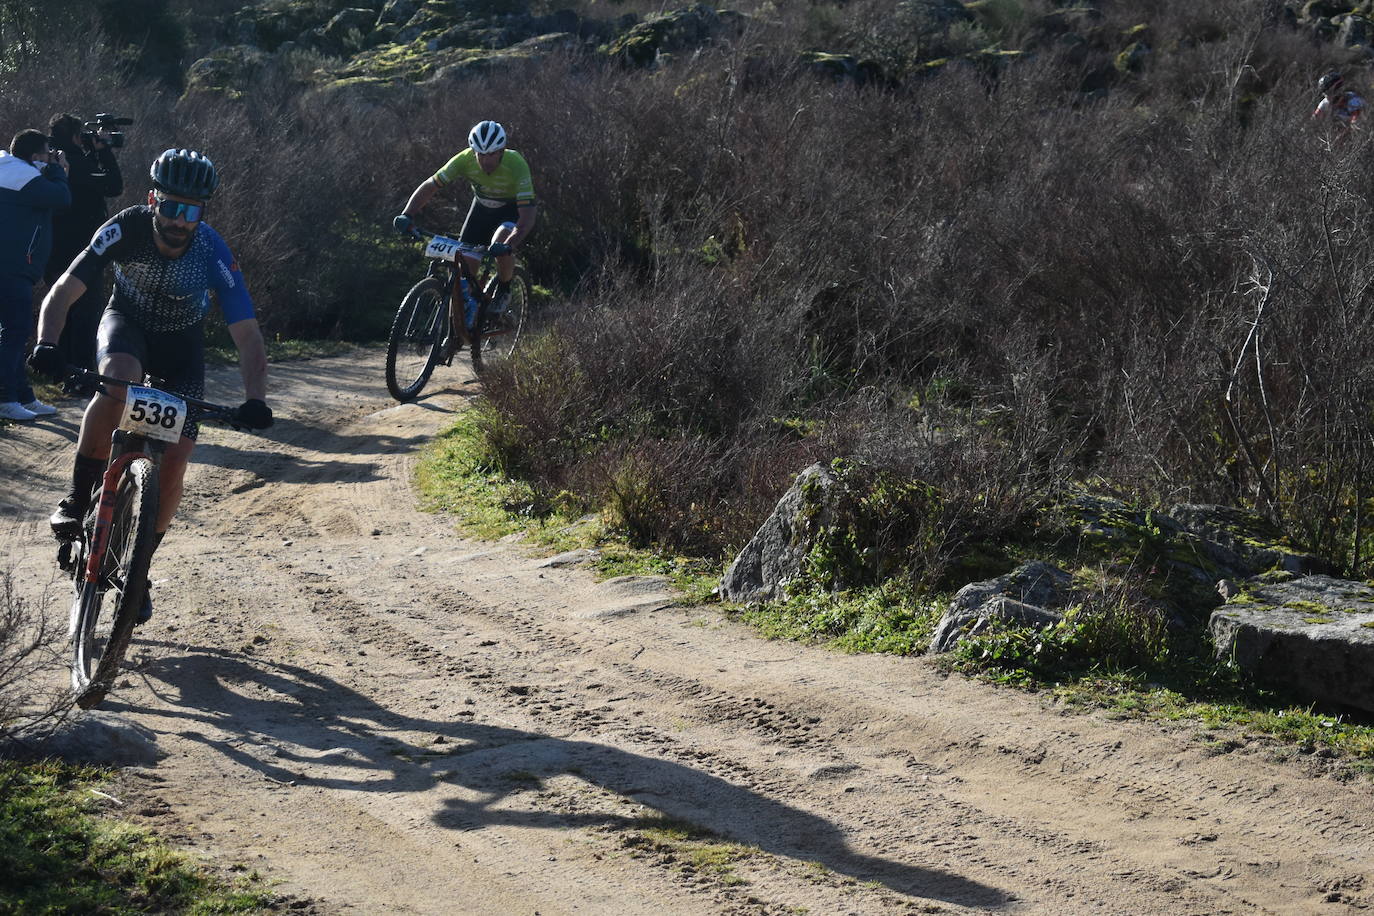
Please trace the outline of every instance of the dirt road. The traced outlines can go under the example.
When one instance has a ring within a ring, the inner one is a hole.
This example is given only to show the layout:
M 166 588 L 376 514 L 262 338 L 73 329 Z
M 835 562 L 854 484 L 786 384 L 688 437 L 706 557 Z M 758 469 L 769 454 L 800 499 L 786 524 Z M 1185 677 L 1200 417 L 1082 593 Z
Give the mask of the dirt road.
M 406 407 L 388 401 L 373 351 L 273 368 L 279 425 L 266 440 L 214 429 L 205 433 L 180 520 L 154 563 L 156 618 L 136 634 L 131 670 L 106 707 L 152 733 L 164 758 L 132 779 L 139 814 L 220 864 L 244 862 L 323 913 L 817 913 L 1350 913 L 1374 904 L 1374 789 L 1322 773 L 1313 757 L 1292 758 L 1259 742 L 1203 743 L 1191 731 L 1066 713 L 1037 697 L 940 676 L 924 660 L 851 656 L 759 639 L 709 607 L 683 607 L 653 578 L 596 583 L 584 568 L 530 555 L 520 544 L 463 540 L 442 517 L 418 512 L 409 477 L 420 448 L 477 389 L 464 369 L 439 369 L 431 396 Z M 0 535 L 31 598 L 51 582 L 46 513 L 64 487 L 77 413 L 69 401 L 57 421 L 0 431 Z M 235 372 L 220 371 L 209 395 L 236 402 Z

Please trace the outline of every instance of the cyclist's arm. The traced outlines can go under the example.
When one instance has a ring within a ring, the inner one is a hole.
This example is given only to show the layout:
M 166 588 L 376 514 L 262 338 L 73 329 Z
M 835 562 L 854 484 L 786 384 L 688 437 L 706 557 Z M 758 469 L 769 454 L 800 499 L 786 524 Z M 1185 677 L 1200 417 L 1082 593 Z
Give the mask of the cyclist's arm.
M 537 204 L 531 204 L 518 207 L 516 228 L 508 243 L 514 248 L 527 237 L 534 227 L 538 209 Z
M 43 301 L 39 318 L 37 341 L 41 344 L 55 345 L 61 336 L 70 307 L 85 293 L 87 286 L 83 281 L 68 271 L 50 288 Z
M 417 215 L 437 192 L 439 188 L 438 183 L 431 177 L 417 186 L 403 209 L 403 214 L 413 217 Z
M 247 399 L 266 400 L 267 382 L 267 358 L 264 341 L 256 318 L 248 318 L 229 324 L 228 329 L 238 351 L 241 375 Z
M 267 360 L 265 346 L 253 304 L 237 262 L 222 237 L 208 225 L 202 225 L 201 231 L 209 234 L 214 255 L 212 285 L 222 314 L 239 354 L 241 374 L 247 399 L 266 400 Z
M 56 344 L 63 330 L 70 307 L 87 289 L 98 286 L 106 268 L 126 245 L 123 220 L 129 209 L 114 216 L 97 229 L 88 245 L 47 293 L 41 306 L 37 339 L 40 344 Z

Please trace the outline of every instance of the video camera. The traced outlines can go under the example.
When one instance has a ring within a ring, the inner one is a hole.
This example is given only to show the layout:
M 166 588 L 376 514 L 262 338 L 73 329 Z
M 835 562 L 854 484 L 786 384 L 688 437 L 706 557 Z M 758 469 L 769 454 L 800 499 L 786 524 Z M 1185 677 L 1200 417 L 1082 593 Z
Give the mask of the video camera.
M 91 120 L 86 122 L 80 136 L 83 143 L 89 146 L 94 141 L 97 131 L 101 129 L 107 130 L 109 134 L 109 147 L 114 148 L 121 148 L 124 144 L 124 135 L 122 131 L 111 130 L 112 127 L 132 125 L 134 122 L 132 118 L 118 117 L 109 113 L 99 113 Z

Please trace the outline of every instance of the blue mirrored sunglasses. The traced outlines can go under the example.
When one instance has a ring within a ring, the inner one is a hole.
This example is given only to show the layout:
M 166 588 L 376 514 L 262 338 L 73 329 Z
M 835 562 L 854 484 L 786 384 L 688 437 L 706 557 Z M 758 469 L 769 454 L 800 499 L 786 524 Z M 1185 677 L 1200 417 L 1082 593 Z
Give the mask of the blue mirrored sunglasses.
M 171 220 L 182 218 L 185 222 L 192 223 L 200 221 L 205 209 L 204 205 L 194 204 L 160 198 L 156 198 L 155 206 L 156 212 L 165 218 Z

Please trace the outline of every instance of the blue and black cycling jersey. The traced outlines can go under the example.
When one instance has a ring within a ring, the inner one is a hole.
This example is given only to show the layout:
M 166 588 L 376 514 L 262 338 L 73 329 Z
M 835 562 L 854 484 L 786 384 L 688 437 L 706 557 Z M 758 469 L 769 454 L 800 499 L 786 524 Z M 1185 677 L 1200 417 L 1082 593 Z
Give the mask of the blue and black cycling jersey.
M 155 240 L 152 208 L 145 205 L 124 209 L 99 228 L 89 244 L 69 270 L 89 288 L 98 288 L 106 266 L 115 265 L 115 289 L 108 307 L 122 313 L 150 332 L 171 332 L 191 327 L 202 321 L 210 308 L 208 292 L 214 289 L 226 324 L 255 317 L 254 307 L 241 274 L 226 243 L 212 227 L 202 222 L 197 228 L 186 251 L 178 258 L 167 258 L 159 252 Z

